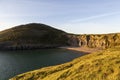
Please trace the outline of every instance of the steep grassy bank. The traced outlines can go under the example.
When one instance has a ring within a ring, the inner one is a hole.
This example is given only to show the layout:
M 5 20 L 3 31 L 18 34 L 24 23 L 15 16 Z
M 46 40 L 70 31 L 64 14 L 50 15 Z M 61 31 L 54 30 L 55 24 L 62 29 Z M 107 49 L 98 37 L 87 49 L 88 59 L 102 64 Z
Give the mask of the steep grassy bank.
M 18 75 L 11 79 L 12 80 L 120 80 L 120 47 L 114 47 L 116 48 L 111 48 L 103 51 L 90 54 L 87 55 L 76 59 L 70 62 L 60 65 L 48 67 L 33 71 Z

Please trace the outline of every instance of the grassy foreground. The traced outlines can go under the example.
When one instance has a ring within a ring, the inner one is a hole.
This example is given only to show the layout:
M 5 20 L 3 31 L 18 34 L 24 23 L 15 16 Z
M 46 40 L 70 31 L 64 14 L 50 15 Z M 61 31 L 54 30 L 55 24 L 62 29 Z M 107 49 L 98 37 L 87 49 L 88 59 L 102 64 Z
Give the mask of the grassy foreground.
M 48 67 L 37 70 L 36 70 L 22 74 L 18 75 L 11 79 L 9 80 L 120 80 L 120 47 L 114 47 L 116 48 L 111 48 L 103 51 L 97 52 L 90 54 L 84 56 L 76 59 L 70 62 L 63 64 L 55 66 Z

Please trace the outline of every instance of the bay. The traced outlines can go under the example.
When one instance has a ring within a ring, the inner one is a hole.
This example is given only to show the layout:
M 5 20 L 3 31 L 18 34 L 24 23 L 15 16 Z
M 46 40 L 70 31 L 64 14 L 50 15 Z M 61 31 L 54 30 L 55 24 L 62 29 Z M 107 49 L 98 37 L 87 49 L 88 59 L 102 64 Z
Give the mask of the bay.
M 25 50 L 21 51 L 23 50 L 15 51 L 0 51 L 0 80 L 7 80 L 12 77 L 19 74 L 29 71 L 42 68 L 43 67 L 51 66 L 60 64 L 68 62 L 78 57 L 85 55 L 85 53 L 79 52 L 63 49 L 42 49 L 40 50 Z

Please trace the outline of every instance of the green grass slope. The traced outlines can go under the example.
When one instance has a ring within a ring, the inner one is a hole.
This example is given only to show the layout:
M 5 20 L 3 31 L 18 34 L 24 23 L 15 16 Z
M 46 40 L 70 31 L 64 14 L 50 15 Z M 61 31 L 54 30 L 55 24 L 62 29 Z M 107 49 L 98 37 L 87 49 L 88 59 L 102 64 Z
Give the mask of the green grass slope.
M 0 32 L 0 46 L 2 43 L 2 48 L 3 46 L 6 47 L 10 46 L 15 47 L 22 46 L 22 48 L 25 48 L 27 46 L 54 46 L 54 45 L 56 46 L 67 45 L 67 39 L 68 41 L 67 33 L 63 31 L 56 29 L 44 24 L 35 23 L 31 23 L 29 24 L 17 26 L 7 30 L 3 31 Z
M 63 64 L 55 66 L 48 67 L 37 70 L 32 71 L 22 74 L 16 76 L 9 80 L 120 80 L 120 47 L 114 47 L 116 48 L 111 48 L 103 51 L 90 54 L 84 56 L 76 59 L 70 62 Z

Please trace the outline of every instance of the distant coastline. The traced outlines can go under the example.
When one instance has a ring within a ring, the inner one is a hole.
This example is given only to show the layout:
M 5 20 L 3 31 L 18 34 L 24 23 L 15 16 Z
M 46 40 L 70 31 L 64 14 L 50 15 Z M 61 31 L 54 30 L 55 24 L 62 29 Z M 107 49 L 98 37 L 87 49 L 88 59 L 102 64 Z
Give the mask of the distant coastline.
M 0 50 L 25 50 L 49 48 L 55 48 L 67 46 L 71 46 L 68 48 L 67 49 L 79 51 L 86 52 L 90 53 L 98 50 L 99 49 L 105 49 L 120 45 L 120 33 L 104 34 L 82 34 L 84 35 L 78 34 L 80 35 L 75 34 L 71 34 L 61 30 L 57 29 L 54 28 L 45 24 L 37 23 L 31 23 L 29 24 L 16 26 L 14 27 L 0 32 Z

